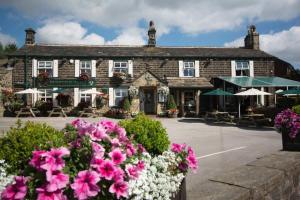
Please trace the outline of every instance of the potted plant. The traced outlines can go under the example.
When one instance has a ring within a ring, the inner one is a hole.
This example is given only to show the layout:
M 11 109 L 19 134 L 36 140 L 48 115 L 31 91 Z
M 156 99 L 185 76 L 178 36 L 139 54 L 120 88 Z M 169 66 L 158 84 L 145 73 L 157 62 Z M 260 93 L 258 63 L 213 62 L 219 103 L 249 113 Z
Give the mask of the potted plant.
M 139 91 L 137 87 L 133 86 L 130 86 L 128 90 L 128 94 L 131 99 L 133 99 L 137 97 L 138 97 L 138 95 Z
M 123 112 L 122 112 L 120 117 L 124 119 L 127 118 L 131 117 L 130 116 L 130 109 L 131 105 L 129 100 L 126 96 L 121 103 L 122 109 Z
M 126 73 L 122 72 L 114 72 L 113 75 L 113 77 L 118 79 L 122 81 L 126 79 L 127 75 Z
M 300 129 L 300 115 L 296 113 L 289 109 L 287 109 L 277 114 L 277 115 L 275 119 L 275 126 L 280 133 L 281 131 L 282 137 L 283 150 L 292 151 L 300 151 L 300 133 L 299 135 Z
M 79 80 L 82 81 L 89 81 L 90 80 L 90 76 L 86 73 L 81 73 L 79 77 Z
M 173 95 L 169 95 L 168 98 L 167 105 L 167 109 L 168 117 L 171 118 L 177 118 L 178 114 L 177 106 L 174 100 L 174 99 Z
M 38 77 L 37 77 L 40 84 L 45 85 L 47 85 L 49 81 L 49 74 L 46 72 L 43 72 L 39 73 Z

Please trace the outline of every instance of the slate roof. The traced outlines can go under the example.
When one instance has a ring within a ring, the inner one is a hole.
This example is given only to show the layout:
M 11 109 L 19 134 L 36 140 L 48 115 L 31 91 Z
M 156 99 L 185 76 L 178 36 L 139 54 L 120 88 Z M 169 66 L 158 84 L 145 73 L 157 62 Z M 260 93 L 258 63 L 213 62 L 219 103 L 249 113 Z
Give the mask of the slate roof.
M 200 57 L 209 58 L 274 58 L 273 56 L 267 53 L 260 50 L 247 49 L 243 48 L 226 48 L 218 47 L 220 48 L 208 47 L 164 47 L 156 46 L 158 47 L 138 46 L 83 46 L 61 45 L 47 45 L 38 44 L 30 46 L 24 46 L 9 56 L 23 56 L 26 54 L 29 56 L 54 57 L 101 57 L 105 58 L 110 57 L 144 57 L 177 58 L 191 58 L 195 57 L 202 58 Z
M 171 88 L 212 88 L 214 87 L 206 78 L 202 77 L 193 78 L 173 77 L 169 77 L 167 78 L 168 86 Z

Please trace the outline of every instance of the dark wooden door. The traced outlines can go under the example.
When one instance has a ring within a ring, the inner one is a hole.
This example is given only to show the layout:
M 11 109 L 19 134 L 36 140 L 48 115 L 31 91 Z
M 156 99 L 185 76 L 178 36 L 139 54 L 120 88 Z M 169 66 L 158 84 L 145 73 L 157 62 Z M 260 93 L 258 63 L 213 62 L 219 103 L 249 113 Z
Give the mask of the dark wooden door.
M 145 114 L 155 114 L 155 107 L 154 90 L 152 89 L 145 89 L 144 92 L 145 99 L 144 100 L 144 108 Z

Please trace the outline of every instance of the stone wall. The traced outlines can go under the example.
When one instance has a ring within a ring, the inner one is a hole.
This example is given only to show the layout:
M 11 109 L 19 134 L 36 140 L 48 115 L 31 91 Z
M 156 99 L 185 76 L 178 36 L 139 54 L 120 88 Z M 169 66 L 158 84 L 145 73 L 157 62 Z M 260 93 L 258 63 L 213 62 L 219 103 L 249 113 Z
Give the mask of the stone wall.
M 216 176 L 199 185 L 199 189 L 197 191 L 190 199 L 212 200 L 300 200 L 300 152 L 277 152 L 275 153 L 258 159 L 244 166 L 242 166 L 233 170 Z
M 167 60 L 156 58 L 151 59 L 147 58 L 134 58 L 133 61 L 133 71 L 134 75 L 132 79 L 121 83 L 124 85 L 129 85 L 129 82 L 135 79 L 147 70 L 149 70 L 159 78 L 163 80 L 164 75 L 168 77 L 179 77 L 178 60 L 181 60 L 183 58 L 173 59 L 169 59 Z M 207 62 L 206 59 L 200 59 L 200 77 L 205 77 L 209 79 L 213 77 L 222 76 L 231 76 L 231 59 L 225 59 L 217 59 Z M 116 83 L 113 78 L 108 78 L 108 59 L 104 59 L 104 60 L 97 62 L 96 74 L 97 86 L 98 87 L 113 85 L 119 85 L 119 83 Z M 262 59 L 263 60 L 254 60 L 254 70 L 255 76 L 266 76 L 274 74 L 274 62 Z M 60 58 L 59 62 L 58 71 L 59 78 L 64 79 L 73 79 L 75 74 L 74 70 L 76 65 L 73 63 L 71 64 L 68 59 L 64 64 Z M 24 83 L 24 60 L 18 59 L 14 67 L 13 72 L 13 84 Z M 29 83 L 32 79 L 31 75 L 32 73 L 32 61 L 30 57 L 27 62 L 27 79 Z M 48 60 L 43 58 L 35 58 L 41 60 Z M 53 59 L 58 59 L 56 58 L 50 58 Z

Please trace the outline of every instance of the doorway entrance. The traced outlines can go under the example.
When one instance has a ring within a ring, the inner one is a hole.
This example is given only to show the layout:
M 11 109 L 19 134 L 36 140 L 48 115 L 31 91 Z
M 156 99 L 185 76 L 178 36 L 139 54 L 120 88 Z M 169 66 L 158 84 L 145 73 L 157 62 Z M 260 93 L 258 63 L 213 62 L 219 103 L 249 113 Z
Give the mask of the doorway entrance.
M 155 103 L 154 88 L 145 88 L 144 90 L 143 88 L 144 96 L 144 110 L 145 114 L 156 114 Z

